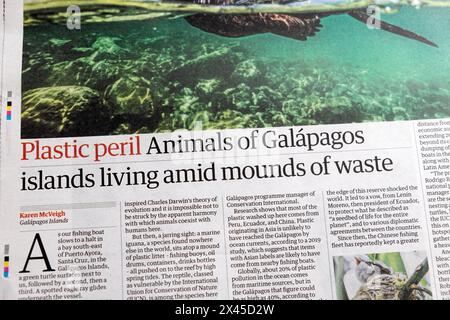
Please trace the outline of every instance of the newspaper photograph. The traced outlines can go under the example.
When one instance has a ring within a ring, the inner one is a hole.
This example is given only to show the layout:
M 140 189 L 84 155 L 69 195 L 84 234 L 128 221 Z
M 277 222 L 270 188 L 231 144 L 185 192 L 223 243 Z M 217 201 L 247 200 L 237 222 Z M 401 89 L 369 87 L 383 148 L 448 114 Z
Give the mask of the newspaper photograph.
M 0 0 L 1 20 L 0 219 L 0 300 L 262 300 L 450 300 L 450 1 L 266 0 Z M 270 305 L 241 304 L 236 314 L 273 314 Z M 222 313 L 228 310 L 190 309 L 183 304 L 173 312 L 178 315 Z

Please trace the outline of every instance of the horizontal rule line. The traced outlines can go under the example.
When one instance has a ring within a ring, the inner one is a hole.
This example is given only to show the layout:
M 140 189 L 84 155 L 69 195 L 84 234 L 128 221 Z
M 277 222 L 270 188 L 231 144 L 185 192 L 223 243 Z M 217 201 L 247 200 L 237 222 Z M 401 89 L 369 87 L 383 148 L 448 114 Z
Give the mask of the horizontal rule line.
M 176 162 L 206 161 L 214 160 L 227 159 L 232 159 L 266 157 L 270 157 L 279 156 L 279 157 L 300 155 L 319 154 L 347 153 L 352 152 L 384 151 L 393 150 L 413 149 L 413 147 L 409 146 L 407 147 L 377 148 L 371 149 L 349 150 L 316 151 L 308 152 L 278 154 L 248 155 L 235 156 L 213 157 L 182 158 L 178 159 L 154 160 L 130 161 L 110 162 L 106 162 L 71 164 L 45 165 L 21 166 L 21 169 L 40 168 L 63 167 L 86 166 L 114 165 L 125 164 L 147 163 Z M 178 154 L 181 156 L 182 154 Z
M 100 209 L 113 208 L 117 207 L 117 202 L 95 202 L 93 203 L 78 203 L 56 204 L 34 205 L 22 206 L 19 211 L 28 212 L 32 211 L 53 210 L 65 210 L 88 209 Z

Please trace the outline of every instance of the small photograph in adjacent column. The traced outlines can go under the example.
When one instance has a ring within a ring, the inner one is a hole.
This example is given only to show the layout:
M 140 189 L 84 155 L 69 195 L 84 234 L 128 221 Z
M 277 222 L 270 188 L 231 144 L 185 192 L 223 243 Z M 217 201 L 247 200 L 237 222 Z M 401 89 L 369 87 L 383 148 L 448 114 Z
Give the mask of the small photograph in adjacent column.
M 405 253 L 378 253 L 344 256 L 338 256 L 333 258 L 334 269 L 336 285 L 336 296 L 338 300 L 433 300 L 432 293 L 430 286 L 429 265 L 426 251 L 414 251 Z

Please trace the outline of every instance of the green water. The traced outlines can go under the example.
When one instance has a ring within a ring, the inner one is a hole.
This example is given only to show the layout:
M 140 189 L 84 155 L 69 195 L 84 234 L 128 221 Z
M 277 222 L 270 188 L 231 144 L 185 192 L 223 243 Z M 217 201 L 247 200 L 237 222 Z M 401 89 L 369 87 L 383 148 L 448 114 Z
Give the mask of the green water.
M 362 71 L 378 74 L 387 78 L 398 77 L 402 79 L 412 78 L 420 80 L 429 79 L 444 81 L 450 78 L 450 9 L 432 8 L 417 9 L 409 7 L 403 7 L 398 14 L 385 14 L 381 16 L 383 20 L 413 31 L 430 39 L 439 45 L 438 49 L 423 45 L 380 30 L 371 30 L 357 21 L 346 15 L 331 16 L 323 19 L 323 30 L 305 43 L 297 42 L 271 36 L 255 37 L 251 39 L 244 39 L 251 47 L 255 47 L 256 51 L 268 56 L 281 59 L 322 59 L 333 64 L 346 64 L 358 68 Z
M 269 34 L 263 34 L 240 38 L 228 38 L 204 32 L 191 26 L 182 18 L 170 19 L 166 17 L 148 20 L 82 24 L 81 30 L 69 31 L 64 24 L 43 24 L 25 27 L 24 41 L 22 134 L 24 138 L 157 132 L 196 128 L 213 129 L 259 127 L 442 118 L 450 116 L 450 7 L 417 9 L 405 6 L 398 13 L 381 16 L 383 20 L 419 34 L 438 44 L 437 48 L 379 30 L 369 30 L 367 26 L 347 15 L 337 15 L 323 18 L 321 31 L 304 42 Z

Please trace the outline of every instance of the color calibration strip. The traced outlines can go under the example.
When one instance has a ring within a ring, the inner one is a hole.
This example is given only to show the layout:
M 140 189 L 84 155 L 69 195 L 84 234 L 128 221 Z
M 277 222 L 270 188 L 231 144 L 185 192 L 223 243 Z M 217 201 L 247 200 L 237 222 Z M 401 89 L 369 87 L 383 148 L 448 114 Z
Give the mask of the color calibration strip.
M 4 250 L 4 263 L 3 274 L 4 278 L 9 278 L 9 245 L 5 245 Z
M 13 108 L 12 97 L 12 91 L 8 91 L 7 97 L 8 95 L 8 97 L 6 109 L 6 119 L 7 121 L 11 121 L 12 119 L 12 112 Z

